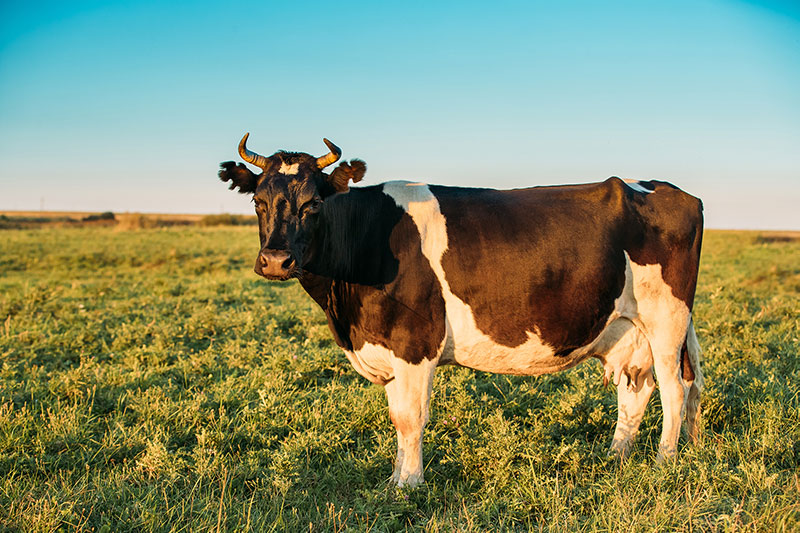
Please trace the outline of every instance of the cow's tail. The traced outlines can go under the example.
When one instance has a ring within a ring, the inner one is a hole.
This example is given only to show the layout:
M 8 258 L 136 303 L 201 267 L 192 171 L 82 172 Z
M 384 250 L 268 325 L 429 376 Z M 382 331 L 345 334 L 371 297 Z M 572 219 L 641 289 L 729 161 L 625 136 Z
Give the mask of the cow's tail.
M 685 427 L 690 442 L 697 443 L 700 433 L 700 403 L 701 395 L 704 385 L 704 381 L 700 363 L 700 347 L 691 318 L 689 325 L 682 355 L 682 377 L 685 383 L 689 388 L 686 405 Z

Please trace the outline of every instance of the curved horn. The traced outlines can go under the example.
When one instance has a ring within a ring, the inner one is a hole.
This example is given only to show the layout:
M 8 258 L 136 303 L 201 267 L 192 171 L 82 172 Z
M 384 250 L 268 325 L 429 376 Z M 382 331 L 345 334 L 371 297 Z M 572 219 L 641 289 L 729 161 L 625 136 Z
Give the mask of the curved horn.
M 318 168 L 322 169 L 336 162 L 341 156 L 341 149 L 335 145 L 326 138 L 322 139 L 326 145 L 329 149 L 330 153 L 320 157 L 316 160 Z
M 269 163 L 268 158 L 251 151 L 246 148 L 246 142 L 249 136 L 249 132 L 244 135 L 239 144 L 238 151 L 241 158 L 247 162 L 259 167 L 263 170 L 265 170 Z

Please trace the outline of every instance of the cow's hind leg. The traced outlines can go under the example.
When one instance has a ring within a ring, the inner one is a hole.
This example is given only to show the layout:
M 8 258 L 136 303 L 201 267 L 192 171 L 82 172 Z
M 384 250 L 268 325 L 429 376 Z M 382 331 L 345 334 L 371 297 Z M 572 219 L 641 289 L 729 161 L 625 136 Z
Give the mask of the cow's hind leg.
M 392 365 L 394 369 L 394 379 L 385 385 L 390 417 L 397 431 L 398 447 L 397 456 L 392 481 L 400 487 L 408 486 L 413 487 L 423 482 L 422 438 L 424 429 L 429 417 L 429 408 L 433 379 L 436 367 L 436 361 L 424 360 L 416 365 L 394 358 Z
M 685 325 L 678 341 L 672 342 L 664 342 L 654 343 L 654 365 L 657 377 L 663 413 L 663 425 L 662 434 L 659 446 L 658 460 L 662 461 L 674 457 L 677 452 L 677 448 L 681 425 L 685 410 L 690 390 L 689 384 L 683 380 L 680 361 L 686 333 Z
M 627 385 L 625 377 L 620 382 L 617 389 L 618 397 L 618 414 L 617 423 L 612 443 L 608 455 L 616 454 L 623 459 L 627 457 L 634 439 L 637 434 L 647 405 L 651 395 L 655 388 L 655 384 L 652 372 L 652 368 L 648 368 L 645 372 L 635 377 Z
M 671 286 L 663 280 L 661 264 L 641 265 L 631 261 L 638 315 L 652 351 L 655 374 L 657 378 L 663 413 L 663 424 L 658 456 L 659 461 L 670 458 L 676 454 L 681 425 L 690 389 L 689 384 L 682 378 L 681 355 L 686 341 L 691 315 L 685 302 L 675 297 Z
M 682 355 L 682 378 L 689 387 L 686 409 L 685 426 L 689 441 L 695 444 L 698 440 L 700 429 L 700 398 L 704 383 L 703 375 L 700 365 L 700 348 L 694 328 L 691 321 L 687 333 L 685 349 Z
M 607 343 L 612 343 L 603 357 L 605 374 L 604 383 L 613 377 L 613 381 L 617 388 L 618 400 L 618 414 L 616 428 L 608 455 L 617 455 L 624 459 L 628 454 L 638 430 L 650 397 L 655 387 L 653 375 L 653 359 L 651 349 L 646 336 L 631 320 L 621 319 L 609 326 L 600 347 Z

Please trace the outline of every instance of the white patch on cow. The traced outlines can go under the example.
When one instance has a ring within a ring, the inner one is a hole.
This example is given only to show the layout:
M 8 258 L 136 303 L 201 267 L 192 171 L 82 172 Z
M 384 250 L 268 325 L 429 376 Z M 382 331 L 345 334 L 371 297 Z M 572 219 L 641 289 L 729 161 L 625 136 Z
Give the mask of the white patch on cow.
M 392 362 L 396 357 L 392 351 L 382 346 L 369 343 L 365 343 L 363 347 L 358 350 L 352 351 L 345 350 L 345 354 L 352 365 L 358 373 L 371 382 L 377 384 L 384 384 L 391 380 L 394 376 L 394 371 L 392 366 Z
M 418 364 L 412 364 L 395 357 L 391 360 L 395 379 L 385 385 L 385 389 L 389 406 L 390 417 L 397 431 L 397 440 L 398 444 L 397 455 L 392 481 L 400 487 L 407 486 L 417 486 L 424 481 L 423 472 L 422 439 L 425 426 L 429 418 L 429 408 L 434 374 L 438 363 L 438 358 L 424 360 Z
M 654 191 L 643 186 L 642 186 L 640 181 L 634 180 L 629 180 L 625 179 L 627 180 L 623 180 L 627 186 L 636 191 L 640 193 L 647 194 L 654 192 Z
M 291 165 L 288 165 L 283 161 L 278 171 L 280 173 L 286 175 L 294 175 L 298 174 L 299 168 L 299 163 L 295 163 Z
M 691 314 L 687 306 L 672 294 L 672 290 L 664 280 L 661 264 L 642 265 L 630 261 L 634 282 L 634 294 L 637 304 L 639 318 L 642 324 L 653 354 L 655 373 L 658 380 L 663 412 L 663 426 L 659 449 L 659 460 L 668 459 L 676 454 L 678 438 L 690 387 L 681 377 L 680 358 L 681 350 L 687 335 Z
M 446 309 L 446 327 L 450 342 L 446 342 L 441 363 L 454 362 L 462 366 L 489 372 L 531 375 L 542 375 L 574 366 L 581 360 L 567 357 L 555 357 L 553 348 L 543 342 L 536 331 L 527 332 L 528 340 L 520 346 L 510 347 L 498 344 L 478 328 L 471 307 L 452 293 L 445 276 L 441 260 L 448 246 L 448 240 L 445 219 L 440 210 L 439 203 L 426 184 L 406 182 L 390 182 L 383 185 L 383 192 L 388 195 L 411 216 L 420 234 L 422 250 L 441 285 Z
M 663 278 L 661 265 L 657 263 L 646 265 L 629 260 L 630 267 L 633 275 L 633 290 L 637 308 L 637 313 L 641 319 L 652 344 L 654 353 L 661 353 L 681 348 L 687 331 L 690 312 L 685 303 L 674 296 L 670 287 Z

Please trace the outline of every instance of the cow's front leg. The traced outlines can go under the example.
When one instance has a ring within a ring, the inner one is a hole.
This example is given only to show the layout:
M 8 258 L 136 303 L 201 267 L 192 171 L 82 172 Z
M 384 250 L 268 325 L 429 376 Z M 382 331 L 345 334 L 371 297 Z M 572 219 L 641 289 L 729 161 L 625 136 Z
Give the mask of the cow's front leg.
M 397 431 L 398 451 L 392 480 L 399 487 L 414 487 L 423 482 L 422 440 L 424 428 L 429 418 L 429 407 L 434 373 L 437 365 L 435 360 L 424 360 L 418 364 L 411 364 L 393 357 L 394 379 L 385 385 L 390 417 Z

